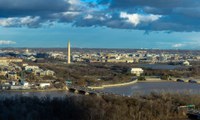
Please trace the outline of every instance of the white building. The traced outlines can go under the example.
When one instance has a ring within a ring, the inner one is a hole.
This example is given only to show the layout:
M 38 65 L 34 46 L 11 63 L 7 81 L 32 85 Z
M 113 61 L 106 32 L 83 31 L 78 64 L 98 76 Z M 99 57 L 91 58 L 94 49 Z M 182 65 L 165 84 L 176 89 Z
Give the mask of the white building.
M 54 76 L 55 72 L 51 70 L 47 70 L 43 72 L 45 72 L 45 75 L 50 76 Z
M 25 63 L 21 65 L 24 67 L 29 66 L 27 65 L 29 64 Z
M 49 87 L 50 85 L 50 83 L 41 83 L 40 82 L 39 87 L 44 88 L 45 87 Z
M 31 56 L 26 59 L 33 61 L 34 61 L 38 60 L 33 56 Z
M 187 60 L 182 63 L 182 64 L 186 66 L 189 66 L 190 65 L 189 60 L 188 62 Z
M 27 66 L 26 65 L 25 70 L 30 70 L 34 71 L 39 69 L 39 67 L 37 66 Z
M 141 68 L 131 68 L 131 73 L 137 76 L 139 76 L 145 71 Z
M 29 85 L 29 83 L 28 82 L 24 82 L 23 85 L 24 87 L 28 87 Z
M 55 72 L 51 70 L 47 70 L 45 71 L 41 69 L 38 69 L 34 71 L 34 75 L 43 76 L 54 76 L 55 74 Z

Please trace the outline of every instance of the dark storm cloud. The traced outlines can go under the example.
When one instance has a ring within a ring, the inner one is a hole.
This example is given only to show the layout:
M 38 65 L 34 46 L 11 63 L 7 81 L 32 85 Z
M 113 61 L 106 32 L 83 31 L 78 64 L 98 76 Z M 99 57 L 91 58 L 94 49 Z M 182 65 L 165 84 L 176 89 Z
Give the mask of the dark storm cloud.
M 30 15 L 43 15 L 54 12 L 61 12 L 65 11 L 69 8 L 69 4 L 63 0 L 0 0 L 0 13 L 1 17 L 8 17 L 12 16 L 17 17 L 15 16 Z
M 74 20 L 75 15 L 72 14 L 80 10 L 77 8 L 76 7 L 74 4 L 76 0 L 0 0 L 0 26 L 11 27 L 20 27 L 24 26 L 31 27 L 40 27 L 41 25 L 41 23 L 57 21 L 62 20 L 67 22 L 72 21 L 73 18 Z
M 127 9 L 128 8 L 132 8 L 138 6 L 143 6 L 141 7 L 147 6 L 157 8 L 170 8 L 183 7 L 187 8 L 185 7 L 198 7 L 200 5 L 200 1 L 196 0 L 111 0 L 108 4 L 110 4 L 110 7 L 113 8 L 123 8 Z M 104 3 L 104 5 L 107 0 L 100 0 L 99 4 L 100 3 L 103 3 Z
M 152 30 L 156 30 L 181 31 L 199 31 L 200 29 L 200 24 L 199 20 L 200 16 L 200 1 L 198 0 L 111 0 L 109 3 L 108 0 L 99 0 L 99 4 L 103 4 L 101 5 L 107 4 L 109 5 L 109 9 L 112 10 L 122 11 L 126 11 L 129 13 L 133 13 L 136 11 L 142 11 L 142 13 L 146 14 L 150 14 L 163 15 L 161 16 L 163 17 L 155 22 L 150 23 L 152 24 L 144 25 L 137 26 L 136 30 L 137 29 Z
M 112 28 L 125 29 L 135 29 L 151 31 L 163 31 L 161 30 L 170 31 L 200 31 L 200 1 L 198 0 L 97 0 L 97 2 L 91 2 L 76 0 L 0 0 L 0 26 L 9 27 L 21 27 L 25 26 L 34 28 L 39 27 L 46 23 L 56 22 L 67 23 L 72 23 L 73 26 L 80 27 L 103 26 Z

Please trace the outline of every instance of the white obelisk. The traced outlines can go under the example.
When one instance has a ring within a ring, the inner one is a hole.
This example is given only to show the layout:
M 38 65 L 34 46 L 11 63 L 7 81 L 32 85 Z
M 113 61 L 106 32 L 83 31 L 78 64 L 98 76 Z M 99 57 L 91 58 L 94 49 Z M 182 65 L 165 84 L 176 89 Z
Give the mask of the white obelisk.
M 72 63 L 71 62 L 70 49 L 70 41 L 68 41 L 68 64 Z

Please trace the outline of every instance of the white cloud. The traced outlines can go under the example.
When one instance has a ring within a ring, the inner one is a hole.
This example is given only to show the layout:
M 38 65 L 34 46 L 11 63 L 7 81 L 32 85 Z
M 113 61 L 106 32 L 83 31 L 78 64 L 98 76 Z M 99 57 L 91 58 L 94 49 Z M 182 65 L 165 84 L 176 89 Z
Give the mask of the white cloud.
M 157 20 L 163 16 L 161 15 L 156 15 L 152 14 L 146 15 L 141 15 L 136 13 L 132 14 L 129 14 L 125 12 L 121 12 L 120 14 L 120 18 L 124 18 L 128 20 L 125 21 L 132 24 L 135 26 L 136 26 L 142 22 L 152 22 Z
M 16 42 L 15 41 L 7 40 L 0 40 L 0 45 L 5 45 L 16 44 Z
M 80 0 L 64 0 L 67 2 L 73 5 L 77 5 L 80 4 Z
M 85 8 L 84 4 L 82 4 L 84 3 L 79 0 L 65 0 L 66 2 L 70 4 L 69 9 L 71 11 L 77 10 L 82 8 L 81 7 Z
M 38 17 L 25 16 L 27 17 L 16 17 L 6 18 L 0 19 L 0 26 L 8 27 L 13 26 L 32 26 L 37 25 L 40 19 L 40 17 L 36 16 Z
M 75 12 L 69 11 L 71 12 L 66 11 L 68 12 L 63 12 L 62 15 L 67 16 L 71 15 L 72 16 L 76 16 L 80 14 L 80 12 Z
M 184 47 L 185 45 L 186 44 L 179 43 L 177 44 L 173 44 L 172 47 L 177 48 Z
M 84 19 L 92 19 L 94 17 L 90 14 L 89 14 L 85 16 Z

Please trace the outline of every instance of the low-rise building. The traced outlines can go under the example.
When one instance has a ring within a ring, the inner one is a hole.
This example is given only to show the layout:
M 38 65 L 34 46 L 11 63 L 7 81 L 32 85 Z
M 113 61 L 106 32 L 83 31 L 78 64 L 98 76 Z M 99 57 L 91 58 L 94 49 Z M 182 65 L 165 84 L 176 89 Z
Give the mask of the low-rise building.
M 55 72 L 51 70 L 47 70 L 43 72 L 45 73 L 44 74 L 47 76 L 54 76 Z
M 36 70 L 34 71 L 34 75 L 43 76 L 54 76 L 55 72 L 51 70 L 45 70 L 45 71 L 41 69 Z
M 37 66 L 25 66 L 25 70 L 30 70 L 34 71 L 39 69 L 39 67 Z
M 18 78 L 18 77 L 17 73 L 13 72 L 8 72 L 7 75 L 8 79 L 11 80 L 17 80 Z
M 0 59 L 0 63 L 4 63 L 17 62 L 23 62 L 23 60 L 18 58 L 11 58 L 1 57 Z
M 135 75 L 138 76 L 139 76 L 145 71 L 141 68 L 131 68 L 130 72 Z
M 31 56 L 26 59 L 33 61 L 34 61 L 38 60 L 33 56 Z
M 25 87 L 28 87 L 29 85 L 29 83 L 25 81 L 25 83 L 24 81 L 22 85 Z
M 4 85 L 0 85 L 0 89 L 3 90 L 8 90 L 12 87 L 11 86 L 10 84 L 2 84 Z
M 9 87 L 11 88 L 9 89 L 13 90 L 17 90 L 30 89 L 30 87 L 28 86 L 16 85 L 14 85 Z
M 48 87 L 52 84 L 48 83 L 39 83 L 39 87 L 43 88 Z
M 189 60 L 188 62 L 187 60 L 182 63 L 184 66 L 189 66 L 190 65 Z
M 24 67 L 29 66 L 27 65 L 29 64 L 25 63 L 21 65 Z

